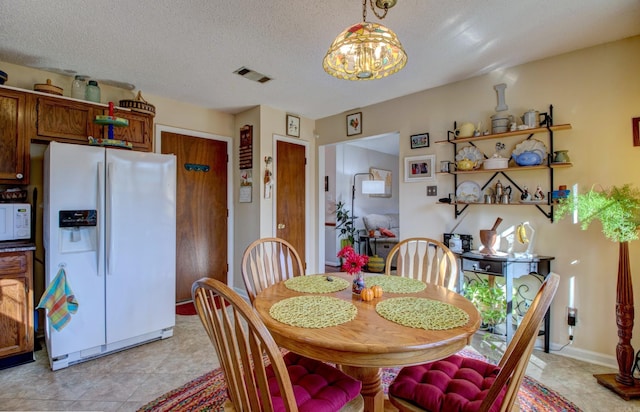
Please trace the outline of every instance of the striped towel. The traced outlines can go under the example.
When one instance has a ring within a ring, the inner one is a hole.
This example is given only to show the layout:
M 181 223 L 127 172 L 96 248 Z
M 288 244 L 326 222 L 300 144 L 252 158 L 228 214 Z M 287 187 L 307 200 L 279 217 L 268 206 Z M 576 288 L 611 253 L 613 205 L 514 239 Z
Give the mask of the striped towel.
M 61 268 L 55 278 L 49 285 L 41 298 L 37 308 L 46 308 L 48 311 L 47 315 L 52 326 L 56 331 L 60 331 L 71 320 L 71 314 L 76 313 L 78 308 L 78 303 L 72 291 L 67 282 L 65 270 Z

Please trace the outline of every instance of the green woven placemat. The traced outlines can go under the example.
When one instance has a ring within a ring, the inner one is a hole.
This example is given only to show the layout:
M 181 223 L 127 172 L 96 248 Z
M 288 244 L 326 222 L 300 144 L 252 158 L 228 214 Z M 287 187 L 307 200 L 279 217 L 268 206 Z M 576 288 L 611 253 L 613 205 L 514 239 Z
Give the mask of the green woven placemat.
M 424 282 L 414 279 L 407 278 L 399 276 L 387 275 L 369 277 L 365 278 L 365 283 L 367 287 L 377 285 L 382 286 L 383 292 L 398 293 L 415 293 L 423 290 L 427 286 Z
M 300 292 L 311 293 L 328 293 L 335 292 L 346 289 L 350 284 L 347 280 L 334 276 L 329 276 L 333 281 L 327 281 L 327 275 L 311 275 L 307 276 L 300 276 L 289 279 L 285 281 L 285 286 L 289 289 Z
M 272 317 L 278 321 L 293 326 L 309 328 L 321 328 L 338 325 L 352 320 L 356 317 L 357 309 L 352 303 L 336 298 L 332 297 L 313 295 L 315 296 L 301 296 L 289 298 L 279 301 L 271 307 L 269 312 Z
M 409 327 L 430 330 L 444 330 L 459 327 L 466 324 L 469 319 L 469 315 L 464 311 L 452 305 L 445 303 L 425 298 L 405 297 L 387 299 L 376 304 L 376 311 L 384 318 L 390 321 Z

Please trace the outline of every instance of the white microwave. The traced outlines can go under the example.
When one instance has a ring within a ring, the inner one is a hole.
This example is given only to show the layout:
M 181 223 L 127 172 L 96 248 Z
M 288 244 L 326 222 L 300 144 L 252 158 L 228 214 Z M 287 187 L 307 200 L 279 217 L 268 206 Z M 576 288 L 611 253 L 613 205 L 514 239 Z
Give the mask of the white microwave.
M 0 241 L 30 239 L 31 233 L 31 205 L 27 203 L 0 203 Z

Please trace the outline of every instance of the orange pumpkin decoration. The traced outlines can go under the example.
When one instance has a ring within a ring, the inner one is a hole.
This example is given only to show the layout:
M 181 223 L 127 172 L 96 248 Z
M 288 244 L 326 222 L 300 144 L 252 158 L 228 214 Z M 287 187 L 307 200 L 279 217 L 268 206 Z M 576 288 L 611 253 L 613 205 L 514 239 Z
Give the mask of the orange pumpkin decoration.
M 374 294 L 374 297 L 377 298 L 381 297 L 383 294 L 383 290 L 381 286 L 379 285 L 375 285 L 371 287 L 371 288 Z
M 374 293 L 372 289 L 370 288 L 364 288 L 361 292 L 361 300 L 364 301 L 370 301 L 374 299 Z

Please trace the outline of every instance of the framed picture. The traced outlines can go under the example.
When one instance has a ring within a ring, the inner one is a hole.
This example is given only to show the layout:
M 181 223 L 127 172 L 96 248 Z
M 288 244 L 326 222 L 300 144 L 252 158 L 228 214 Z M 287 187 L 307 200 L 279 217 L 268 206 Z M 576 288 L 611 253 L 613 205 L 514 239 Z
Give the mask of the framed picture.
M 422 156 L 417 156 L 405 157 L 405 175 L 404 182 L 429 181 L 435 181 L 436 172 L 435 167 L 435 155 L 424 155 Z
M 424 147 L 429 147 L 430 143 L 429 142 L 429 133 L 424 133 L 420 134 L 410 135 L 411 149 L 423 148 Z
M 287 114 L 286 117 L 286 134 L 290 136 L 299 137 L 300 137 L 300 119 L 299 117 Z
M 357 112 L 359 113 L 354 113 L 346 116 L 346 122 L 347 136 L 357 135 L 362 133 L 362 112 Z
M 373 176 L 373 180 L 381 180 L 385 182 L 385 189 L 383 194 L 370 194 L 369 197 L 377 197 L 390 198 L 392 195 L 392 172 L 389 170 L 382 169 L 371 167 L 369 171 Z
M 640 117 L 635 117 L 637 118 L 632 118 L 633 141 L 633 145 L 636 146 L 640 146 Z

